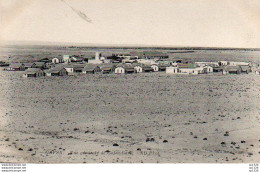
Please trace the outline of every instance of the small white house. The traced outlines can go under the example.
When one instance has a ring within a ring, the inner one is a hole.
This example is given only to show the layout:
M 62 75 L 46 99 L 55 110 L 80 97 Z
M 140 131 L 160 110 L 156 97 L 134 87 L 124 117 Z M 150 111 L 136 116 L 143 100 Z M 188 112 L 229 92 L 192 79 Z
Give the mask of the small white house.
M 219 61 L 220 66 L 225 66 L 229 65 L 229 62 L 227 61 Z
M 70 63 L 71 62 L 71 58 L 70 55 L 63 55 L 63 59 L 64 63 Z
M 52 59 L 52 63 L 56 64 L 60 63 L 64 63 L 63 57 L 55 57 L 53 58 Z
M 122 67 L 116 67 L 115 70 L 115 74 L 124 74 L 125 73 L 125 69 Z
M 152 66 L 151 64 L 151 68 L 152 68 L 154 72 L 158 72 L 159 70 L 159 69 L 158 65 L 153 64 Z
M 142 71 L 143 71 L 141 66 L 135 66 L 134 69 L 136 73 L 142 73 Z
M 260 69 L 259 69 L 255 71 L 256 75 L 260 75 Z
M 203 68 L 206 74 L 207 73 L 212 73 L 213 71 L 213 67 L 209 66 L 203 66 Z
M 171 67 L 166 67 L 166 73 L 172 74 L 176 74 L 180 72 L 179 71 L 178 67 L 169 66 Z
M 130 73 L 134 73 L 135 71 L 134 67 L 132 65 L 122 64 L 124 65 L 121 64 L 119 65 L 115 68 L 115 73 L 118 74 Z
M 222 73 L 223 75 L 227 75 L 229 72 L 225 70 L 223 70 Z
M 68 66 L 64 66 L 65 70 L 67 71 L 68 75 L 73 75 L 74 71 L 74 69 L 72 65 L 66 65 Z
M 79 60 L 74 56 L 71 56 L 70 59 L 71 61 L 76 62 Z
M 54 58 L 52 58 L 52 63 L 57 64 L 61 61 L 56 57 Z

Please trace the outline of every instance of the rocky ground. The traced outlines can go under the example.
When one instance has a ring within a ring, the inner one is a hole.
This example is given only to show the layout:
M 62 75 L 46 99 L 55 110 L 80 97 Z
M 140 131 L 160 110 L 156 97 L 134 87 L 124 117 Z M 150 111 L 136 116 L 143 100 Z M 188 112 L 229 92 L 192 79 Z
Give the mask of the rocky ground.
M 253 74 L 233 75 L 223 75 L 215 74 L 192 76 L 186 76 L 168 75 L 164 73 L 154 73 L 123 75 L 82 75 L 61 77 L 21 78 L 21 72 L 14 72 L 0 71 L 0 105 L 0 162 L 54 163 L 127 163 L 131 162 L 158 163 L 208 163 L 260 162 L 260 77 Z

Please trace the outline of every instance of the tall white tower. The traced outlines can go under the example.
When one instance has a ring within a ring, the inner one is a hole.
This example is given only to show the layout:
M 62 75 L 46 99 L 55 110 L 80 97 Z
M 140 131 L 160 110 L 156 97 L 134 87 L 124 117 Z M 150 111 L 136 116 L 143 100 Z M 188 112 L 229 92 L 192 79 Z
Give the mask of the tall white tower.
M 100 60 L 101 54 L 100 52 L 96 52 L 95 59 L 96 60 Z

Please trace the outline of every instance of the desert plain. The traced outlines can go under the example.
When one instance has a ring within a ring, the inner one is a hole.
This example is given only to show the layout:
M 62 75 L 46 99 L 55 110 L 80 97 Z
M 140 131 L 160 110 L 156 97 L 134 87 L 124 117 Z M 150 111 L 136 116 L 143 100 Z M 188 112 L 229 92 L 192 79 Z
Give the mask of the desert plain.
M 96 74 L 92 75 L 78 74 L 74 76 L 55 77 L 21 78 L 22 72 L 9 72 L 0 70 L 0 162 L 47 163 L 250 163 L 260 163 L 260 76 L 253 73 L 237 75 L 222 75 L 217 73 L 193 76 L 187 75 L 172 75 L 161 72 L 119 75 L 113 74 Z M 179 56 L 189 56 L 183 53 Z M 254 61 L 260 60 L 253 57 Z

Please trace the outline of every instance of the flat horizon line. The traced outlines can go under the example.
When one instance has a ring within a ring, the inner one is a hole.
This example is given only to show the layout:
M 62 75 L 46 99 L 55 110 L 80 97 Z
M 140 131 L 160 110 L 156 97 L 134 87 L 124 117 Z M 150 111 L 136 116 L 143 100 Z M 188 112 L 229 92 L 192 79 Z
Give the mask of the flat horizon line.
M 18 41 L 0 40 L 0 45 L 4 45 L 23 46 L 21 45 L 28 46 L 63 46 L 72 47 L 101 48 L 147 48 L 166 49 L 186 50 L 231 50 L 235 49 L 240 50 L 255 50 L 260 51 L 260 48 L 254 48 L 234 47 L 210 47 L 204 46 L 206 47 L 200 46 L 191 46 L 163 45 L 158 45 L 138 44 L 114 44 L 94 43 L 84 43 L 66 42 L 62 42 L 42 41 Z

